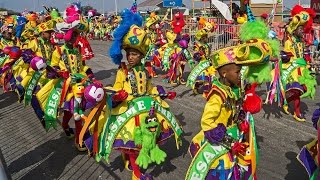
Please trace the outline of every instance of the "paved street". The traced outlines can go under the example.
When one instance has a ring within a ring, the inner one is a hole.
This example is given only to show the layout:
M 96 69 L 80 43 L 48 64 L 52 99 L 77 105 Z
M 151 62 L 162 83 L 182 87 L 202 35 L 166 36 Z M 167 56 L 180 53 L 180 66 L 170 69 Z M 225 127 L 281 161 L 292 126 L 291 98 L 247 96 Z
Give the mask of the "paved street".
M 47 133 L 39 122 L 31 107 L 25 107 L 21 104 L 17 104 L 17 96 L 13 93 L 0 94 L 0 121 L 1 125 L 0 132 L 0 161 L 2 160 L 7 173 L 11 175 L 12 179 L 37 179 L 41 180 L 48 179 L 131 179 L 131 173 L 124 169 L 121 156 L 117 151 L 113 151 L 111 158 L 110 165 L 104 162 L 96 163 L 94 159 L 88 157 L 86 153 L 79 153 L 74 146 L 73 141 L 66 138 L 60 126 L 56 130 L 52 129 Z M 312 127 L 311 116 L 313 111 L 317 108 L 320 101 L 319 95 L 314 101 L 308 99 L 304 99 L 302 105 L 303 112 L 306 113 L 307 122 L 301 123 L 294 121 L 290 116 L 286 115 L 276 106 L 264 106 L 262 111 L 255 116 L 255 121 L 260 151 L 260 162 L 258 166 L 258 178 L 264 180 L 288 179 L 301 180 L 308 178 L 303 167 L 296 159 L 297 154 L 302 147 L 316 136 L 316 130 Z M 161 78 L 156 78 L 153 82 L 164 86 L 167 90 L 176 91 L 178 95 L 174 101 L 169 101 L 170 106 L 183 126 L 185 133 L 181 150 L 175 150 L 175 144 L 173 138 L 162 148 L 169 152 L 165 163 L 157 166 L 152 166 L 147 172 L 152 174 L 156 179 L 169 180 L 178 180 L 183 179 L 191 160 L 187 150 L 191 139 L 200 129 L 200 118 L 204 107 L 205 101 L 201 96 L 193 96 L 192 91 L 184 86 L 173 87 L 167 84 L 162 83 Z M 95 54 L 95 58 L 87 63 L 95 73 L 96 77 L 106 85 L 113 84 L 115 77 L 117 66 L 113 64 L 107 55 L 110 43 L 98 41 L 91 42 Z M 258 90 L 260 94 L 264 94 L 264 87 Z

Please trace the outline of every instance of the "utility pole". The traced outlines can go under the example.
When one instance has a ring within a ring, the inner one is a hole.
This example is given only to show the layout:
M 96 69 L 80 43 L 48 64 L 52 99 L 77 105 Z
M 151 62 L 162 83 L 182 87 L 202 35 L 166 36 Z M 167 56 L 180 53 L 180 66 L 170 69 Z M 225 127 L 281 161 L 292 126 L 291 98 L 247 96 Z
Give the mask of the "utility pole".
M 117 16 L 117 9 L 118 11 L 117 4 L 117 0 L 115 0 L 115 13 Z

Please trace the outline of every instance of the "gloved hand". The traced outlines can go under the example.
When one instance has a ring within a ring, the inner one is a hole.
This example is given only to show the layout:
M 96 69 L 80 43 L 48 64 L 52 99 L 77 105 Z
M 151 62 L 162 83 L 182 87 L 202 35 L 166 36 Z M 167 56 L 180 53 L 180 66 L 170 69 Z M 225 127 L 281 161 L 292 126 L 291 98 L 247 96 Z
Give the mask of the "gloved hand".
M 70 75 L 68 71 L 60 71 L 59 73 L 58 71 L 59 76 L 65 79 L 68 79 Z
M 240 130 L 241 131 L 245 134 L 248 133 L 250 128 L 249 129 L 249 125 L 248 121 L 245 120 L 241 122 L 241 124 L 240 122 L 238 126 Z
M 114 95 L 112 97 L 112 101 L 116 102 L 120 102 L 126 100 L 128 96 L 128 94 L 125 90 L 121 90 L 119 91 Z
M 223 140 L 226 134 L 227 129 L 226 128 L 224 125 L 225 124 L 219 123 L 216 128 L 214 128 L 210 130 L 204 132 L 204 135 L 207 140 L 211 143 L 214 144 L 221 143 Z
M 237 142 L 235 142 L 232 147 L 231 150 L 233 154 L 237 155 L 242 154 L 243 156 L 246 152 L 246 148 L 248 147 L 248 145 L 243 143 Z
M 176 92 L 173 92 L 169 91 L 171 92 L 167 92 L 167 96 L 168 94 L 167 98 L 171 100 L 173 100 L 176 96 Z

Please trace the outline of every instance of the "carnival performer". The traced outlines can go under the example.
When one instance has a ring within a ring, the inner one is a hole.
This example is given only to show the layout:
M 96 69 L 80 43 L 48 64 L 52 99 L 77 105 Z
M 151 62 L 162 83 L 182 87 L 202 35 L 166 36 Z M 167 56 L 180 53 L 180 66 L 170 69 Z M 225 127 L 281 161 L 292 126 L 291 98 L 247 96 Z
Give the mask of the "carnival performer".
M 194 50 L 193 58 L 198 64 L 191 72 L 188 78 L 187 85 L 187 86 L 191 86 L 191 87 L 196 94 L 201 93 L 208 93 L 211 87 L 211 82 L 213 77 L 216 73 L 215 70 L 211 64 L 210 55 L 211 51 L 211 47 L 208 43 L 208 33 L 212 32 L 214 29 L 214 23 L 207 22 L 202 16 L 198 21 L 200 26 L 203 26 L 196 33 L 195 37 L 195 41 L 193 43 L 193 52 Z
M 165 161 L 166 153 L 158 147 L 158 143 L 162 142 L 174 134 L 178 144 L 181 133 L 181 129 L 172 112 L 170 112 L 168 104 L 163 100 L 166 98 L 172 99 L 176 96 L 174 92 L 166 92 L 161 86 L 153 87 L 151 83 L 151 78 L 142 61 L 149 48 L 150 42 L 146 32 L 141 28 L 142 22 L 142 17 L 134 10 L 125 9 L 121 14 L 122 20 L 119 26 L 114 33 L 114 40 L 110 50 L 110 55 L 114 63 L 119 66 L 113 87 L 107 87 L 107 92 L 114 92 L 110 99 L 113 104 L 106 104 L 99 120 L 88 128 L 91 133 L 91 137 L 84 140 L 88 148 L 98 161 L 102 158 L 108 160 L 112 148 L 120 151 L 124 159 L 126 167 L 134 172 L 132 174 L 132 179 L 152 178 L 150 175 L 141 173 L 141 169 L 147 169 L 150 163 L 154 162 L 159 164 Z M 121 61 L 123 57 L 121 50 L 125 50 L 126 54 L 127 63 Z M 115 129 L 109 129 L 115 125 L 119 128 Z M 113 120 L 121 118 L 124 121 Z M 162 109 L 162 113 L 158 110 Z
M 83 30 L 83 26 L 88 27 L 88 25 L 84 25 L 85 22 L 78 20 L 82 19 L 79 4 L 74 4 L 66 8 L 68 18 L 61 24 L 57 24 L 57 27 L 64 26 L 63 31 L 64 29 L 63 37 L 65 41 L 64 45 L 56 48 L 52 54 L 51 66 L 54 68 L 56 73 L 51 73 L 48 75 L 51 80 L 36 93 L 36 102 L 32 104 L 35 109 L 39 109 L 43 112 L 39 112 L 36 114 L 42 114 L 43 118 L 38 116 L 47 130 L 51 127 L 55 127 L 59 107 L 64 110 L 62 122 L 62 126 L 67 136 L 72 136 L 73 131 L 68 124 L 71 118 L 73 117 L 75 121 L 75 145 L 79 151 L 86 151 L 85 146 L 79 146 L 79 135 L 82 128 L 82 119 L 84 115 L 83 113 L 86 108 L 86 103 L 83 101 L 84 91 L 86 87 L 93 83 L 100 84 L 95 79 L 92 70 L 87 66 L 83 64 L 82 57 L 78 50 L 74 45 L 80 32 L 87 31 L 86 27 Z M 67 26 L 71 23 L 77 23 L 73 26 Z
M 148 18 L 146 19 L 145 28 L 148 35 L 148 37 L 151 41 L 149 49 L 146 55 L 146 60 L 149 64 L 150 63 L 151 68 L 150 72 L 152 72 L 150 75 L 153 77 L 157 77 L 157 75 L 155 71 L 156 66 L 155 68 L 157 62 L 154 62 L 154 56 L 156 56 L 157 50 L 161 45 L 158 42 L 158 36 L 157 32 L 160 31 L 160 26 L 159 24 L 160 20 L 159 16 L 154 13 L 156 12 L 152 12 Z M 159 65 L 158 66 L 159 68 Z
M 306 60 L 304 55 L 305 47 L 304 40 L 303 42 L 304 33 L 308 33 L 312 28 L 312 20 L 315 16 L 314 12 L 311 8 L 306 9 L 298 5 L 296 5 L 292 10 L 291 14 L 292 16 L 292 20 L 287 28 L 288 38 L 286 42 L 285 41 L 284 51 L 289 52 L 293 55 L 287 62 L 283 62 L 282 69 L 283 69 L 282 78 L 286 85 L 286 98 L 288 103 L 293 102 L 294 104 L 294 113 L 293 118 L 299 122 L 305 121 L 305 117 L 300 110 L 300 103 L 302 97 L 309 97 L 314 98 L 315 94 L 315 86 L 308 83 L 308 79 L 314 79 L 310 73 L 308 69 L 308 63 Z M 283 107 L 285 113 L 289 114 L 289 107 L 287 103 Z
M 320 151 L 318 147 L 319 142 L 320 138 L 320 130 L 319 126 L 320 126 L 319 122 L 320 114 L 320 109 L 316 109 L 313 113 L 312 119 L 313 126 L 317 131 L 317 137 L 315 138 L 309 143 L 304 146 L 303 147 L 297 156 L 297 160 L 303 165 L 308 174 L 310 180 L 314 180 L 319 179 L 319 169 L 320 155 Z
M 4 24 L 1 28 L 0 31 L 2 36 L 0 40 L 0 49 L 3 49 L 8 46 L 14 46 L 16 43 L 14 39 L 14 19 L 10 16 L 8 17 L 7 17 Z
M 180 35 L 181 34 L 177 35 L 175 39 L 174 46 L 172 47 L 167 47 L 164 52 L 163 63 L 164 70 L 167 71 L 167 74 L 163 76 L 164 80 L 174 85 L 179 84 L 186 84 L 186 82 L 183 77 L 184 70 L 185 68 L 185 64 L 188 63 L 190 67 L 190 69 L 193 69 L 195 63 L 190 52 L 189 53 L 188 46 L 190 41 L 190 37 L 188 34 Z
M 48 82 L 47 76 L 47 72 L 41 73 L 41 77 L 37 72 L 36 74 L 37 70 L 33 69 L 30 65 L 32 58 L 36 56 L 41 57 L 44 61 L 42 65 L 46 64 L 46 65 L 50 66 L 51 64 L 52 53 L 54 49 L 54 47 L 51 42 L 51 34 L 55 26 L 55 22 L 53 20 L 49 20 L 38 25 L 35 29 L 36 33 L 33 34 L 27 43 L 22 46 L 25 52 L 24 61 L 20 61 L 15 70 L 16 71 L 15 78 L 18 82 L 17 91 L 20 103 L 22 100 L 28 100 L 24 101 L 25 105 L 29 104 L 31 99 L 32 93 L 30 93 L 26 96 L 29 96 L 25 99 L 25 93 L 28 88 L 32 92 L 37 88 L 41 88 L 44 84 Z M 32 56 L 31 59 L 25 57 L 27 56 Z M 33 52 L 31 55 L 29 52 L 29 50 Z M 37 69 L 41 69 L 39 64 Z M 25 60 L 28 59 L 28 61 Z
M 201 130 L 193 139 L 190 145 L 189 150 L 193 158 L 185 179 L 191 179 L 195 178 L 200 179 L 257 179 L 256 174 L 256 169 L 258 161 L 258 152 L 256 141 L 253 118 L 251 114 L 259 112 L 262 104 L 261 98 L 254 94 L 255 87 L 254 82 L 259 80 L 256 69 L 261 65 L 270 66 L 269 61 L 279 53 L 279 44 L 277 42 L 278 47 L 274 47 L 274 42 L 258 38 L 267 36 L 268 28 L 263 21 L 255 21 L 250 9 L 248 16 L 248 21 L 242 25 L 240 32 L 248 34 L 239 37 L 246 43 L 236 46 L 230 47 L 219 50 L 214 53 L 212 57 L 212 63 L 220 76 L 214 79 L 211 90 L 206 96 L 207 100 L 201 120 Z M 244 79 L 255 80 L 246 86 L 242 85 Z M 254 34 L 249 34 L 247 29 L 260 29 Z M 199 166 L 202 167 L 200 171 Z

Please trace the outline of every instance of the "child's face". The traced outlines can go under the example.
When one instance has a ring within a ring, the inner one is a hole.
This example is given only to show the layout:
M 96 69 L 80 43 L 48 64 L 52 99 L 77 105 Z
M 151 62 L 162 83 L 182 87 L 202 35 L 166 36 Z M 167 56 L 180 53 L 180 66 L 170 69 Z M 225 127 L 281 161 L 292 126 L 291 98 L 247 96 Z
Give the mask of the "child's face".
M 42 38 L 45 40 L 49 40 L 51 37 L 51 32 L 50 31 L 48 32 L 42 32 Z
M 302 38 L 304 34 L 304 27 L 303 26 L 299 26 L 294 32 L 294 35 L 298 37 Z
M 12 31 L 10 31 L 10 28 L 9 30 L 4 32 L 3 34 L 3 38 L 7 40 L 13 39 L 12 38 Z
M 140 64 L 141 60 L 142 60 L 143 56 L 139 51 L 135 49 L 129 48 L 130 49 L 126 49 L 126 55 L 128 63 L 131 67 L 133 67 L 139 64 Z
M 220 76 L 224 77 L 226 80 L 226 85 L 232 87 L 236 87 L 240 85 L 241 81 L 240 70 L 241 72 L 241 66 L 239 65 L 233 64 L 230 64 L 223 66 L 219 71 Z

